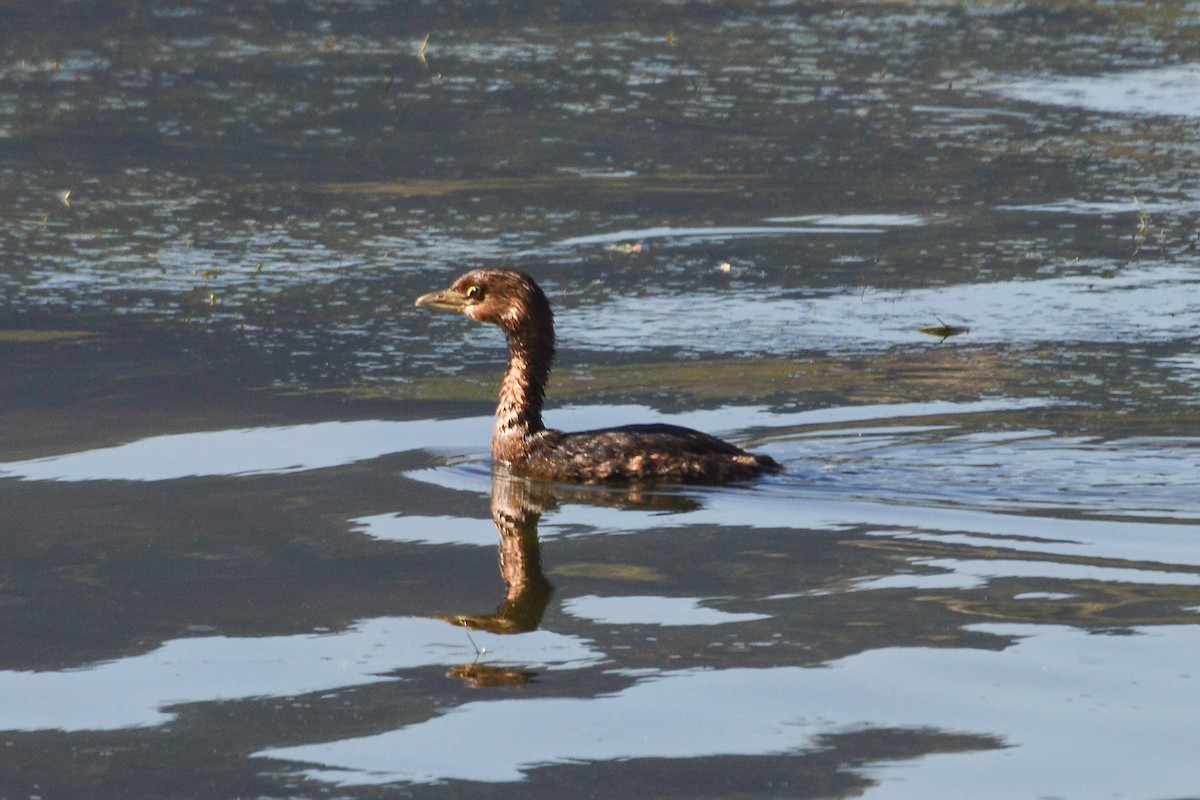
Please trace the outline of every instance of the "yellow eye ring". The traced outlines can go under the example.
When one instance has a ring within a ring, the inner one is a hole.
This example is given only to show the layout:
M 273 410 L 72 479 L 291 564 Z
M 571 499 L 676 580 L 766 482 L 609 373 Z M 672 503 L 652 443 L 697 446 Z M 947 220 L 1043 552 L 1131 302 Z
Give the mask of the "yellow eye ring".
M 474 301 L 481 299 L 484 293 L 482 287 L 478 285 L 472 285 L 466 290 L 465 295 L 466 299 Z

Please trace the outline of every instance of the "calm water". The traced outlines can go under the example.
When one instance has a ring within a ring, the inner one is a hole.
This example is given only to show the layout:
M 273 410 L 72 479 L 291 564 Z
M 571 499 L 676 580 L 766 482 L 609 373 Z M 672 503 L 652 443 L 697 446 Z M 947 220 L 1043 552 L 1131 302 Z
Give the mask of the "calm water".
M 0 797 L 553 797 L 1186 798 L 1200 793 L 1200 236 L 1200 11 L 1194 3 L 814 4 L 277 3 L 269 5 L 0 3 L 0 422 Z M 628 493 L 493 480 L 487 458 L 492 400 L 504 351 L 499 333 L 411 306 L 470 266 L 523 265 L 555 301 L 562 347 L 547 418 L 563 429 L 657 419 L 703 428 L 772 454 L 788 471 L 749 486 Z

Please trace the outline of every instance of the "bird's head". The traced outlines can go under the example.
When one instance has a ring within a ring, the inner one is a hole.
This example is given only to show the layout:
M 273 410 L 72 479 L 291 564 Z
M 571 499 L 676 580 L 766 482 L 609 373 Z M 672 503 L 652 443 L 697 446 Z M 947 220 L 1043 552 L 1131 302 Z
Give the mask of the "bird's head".
M 530 276 L 517 270 L 499 269 L 481 269 L 468 272 L 461 276 L 447 289 L 424 294 L 416 300 L 416 306 L 460 313 L 473 320 L 495 324 L 509 333 L 515 333 L 530 326 L 540 327 L 549 322 L 552 326 L 552 316 L 548 302 L 543 292 Z

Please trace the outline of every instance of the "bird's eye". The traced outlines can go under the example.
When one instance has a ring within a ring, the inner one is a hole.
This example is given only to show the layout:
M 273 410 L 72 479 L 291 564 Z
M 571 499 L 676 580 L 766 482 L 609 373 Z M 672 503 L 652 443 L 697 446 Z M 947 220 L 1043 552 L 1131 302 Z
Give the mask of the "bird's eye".
M 481 300 L 484 294 L 483 288 L 478 285 L 472 285 L 466 290 L 465 295 L 466 299 L 473 301 Z

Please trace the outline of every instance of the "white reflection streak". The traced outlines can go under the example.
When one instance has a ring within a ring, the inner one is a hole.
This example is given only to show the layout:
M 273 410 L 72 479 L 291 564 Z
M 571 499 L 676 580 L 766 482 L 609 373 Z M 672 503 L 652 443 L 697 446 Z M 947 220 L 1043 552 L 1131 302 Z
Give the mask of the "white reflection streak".
M 1193 712 L 1200 702 L 1200 683 L 1174 662 L 1176 654 L 1196 648 L 1200 637 L 1194 625 L 1148 629 L 1139 636 L 1097 636 L 1071 628 L 992 624 L 977 628 L 1002 636 L 1030 636 L 1001 651 L 898 648 L 869 651 L 820 668 L 792 667 L 671 672 L 643 680 L 618 693 L 592 698 L 540 698 L 471 702 L 427 721 L 374 736 L 261 751 L 256 756 L 319 765 L 303 774 L 338 786 L 455 780 L 511 783 L 539 766 L 634 759 L 780 755 L 814 748 L 822 736 L 869 729 L 913 729 L 994 737 L 1003 748 L 905 762 L 903 781 L 889 781 L 894 768 L 878 773 L 886 797 L 1013 797 L 1014 774 L 1036 776 L 1038 794 L 1045 796 L 1184 796 L 1195 789 L 1194 755 L 1200 743 Z M 1086 742 L 1088 758 L 1062 758 Z
M 700 598 L 649 596 L 607 596 L 586 595 L 567 599 L 563 603 L 563 610 L 575 617 L 604 624 L 619 625 L 639 624 L 643 625 L 674 626 L 710 626 L 768 619 L 770 615 L 747 612 L 729 612 L 703 606 Z
M 490 439 L 491 418 L 457 419 L 452 426 L 436 420 L 402 421 L 369 420 L 324 422 L 315 424 L 184 433 L 150 437 L 125 444 L 38 459 L 0 464 L 0 475 L 35 480 L 83 481 L 104 480 L 160 481 L 199 476 L 229 476 L 291 472 L 329 468 L 409 450 L 484 447 Z
M 1084 108 L 1107 113 L 1200 117 L 1200 65 L 1190 64 L 1082 77 L 1056 76 L 1046 79 L 1015 82 L 994 87 L 999 93 L 1021 100 L 1049 105 Z
M 1070 581 L 1090 581 L 1148 586 L 1200 586 L 1200 575 L 1193 573 L 1126 568 L 1103 567 L 1092 564 L 1076 564 L 1031 560 L 922 558 L 909 561 L 912 566 L 939 571 L 928 573 L 899 574 L 855 581 L 853 591 L 862 591 L 905 588 L 910 589 L 946 589 L 969 590 L 985 587 L 991 579 L 1036 578 Z
M 162 725 L 175 718 L 167 709 L 185 703 L 230 701 L 261 697 L 288 697 L 398 679 L 389 674 L 398 669 L 460 664 L 477 656 L 465 634 L 439 620 L 399 617 L 371 619 L 340 633 L 255 638 L 203 637 L 173 640 L 148 653 L 74 669 L 50 672 L 0 671 L 0 730 L 23 731 L 48 730 L 111 730 Z M 476 643 L 507 663 L 511 662 L 552 669 L 591 664 L 601 658 L 579 639 L 547 631 L 500 637 L 481 631 L 473 633 Z
M 583 236 L 562 240 L 558 244 L 564 247 L 657 239 L 720 240 L 734 238 L 777 236 L 803 234 L 881 234 L 883 229 L 855 226 L 833 227 L 815 225 L 811 226 L 776 226 L 682 227 L 660 227 L 617 231 L 609 233 Z

